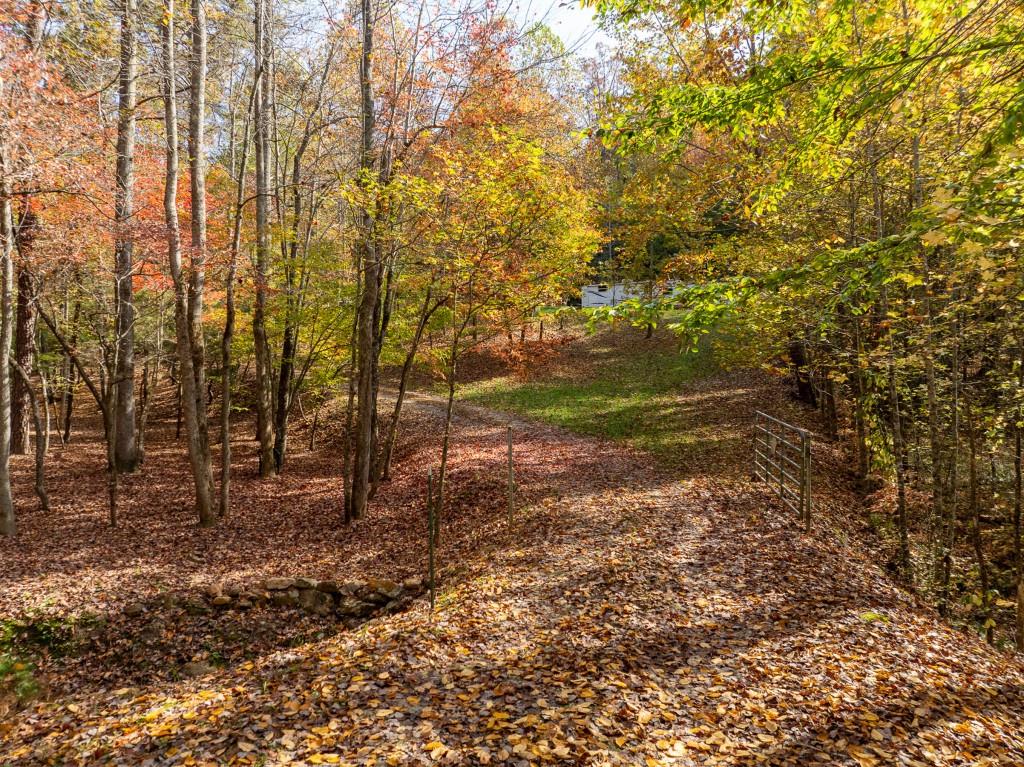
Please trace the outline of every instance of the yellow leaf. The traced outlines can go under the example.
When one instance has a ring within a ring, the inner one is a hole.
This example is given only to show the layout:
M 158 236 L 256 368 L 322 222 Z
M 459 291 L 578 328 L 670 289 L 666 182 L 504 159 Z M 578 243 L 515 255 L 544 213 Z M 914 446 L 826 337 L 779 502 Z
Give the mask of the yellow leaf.
M 921 236 L 921 240 L 925 245 L 936 246 L 944 244 L 948 241 L 948 237 L 943 231 L 933 230 L 927 232 Z
M 646 710 L 641 710 L 638 714 L 637 719 L 640 724 L 646 724 L 651 721 L 652 717 L 652 713 Z

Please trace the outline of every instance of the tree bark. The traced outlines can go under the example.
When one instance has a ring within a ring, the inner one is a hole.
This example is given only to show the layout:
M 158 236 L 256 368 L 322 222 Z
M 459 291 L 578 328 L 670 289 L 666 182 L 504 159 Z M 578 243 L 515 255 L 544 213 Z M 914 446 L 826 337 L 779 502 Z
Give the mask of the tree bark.
M 993 627 L 990 620 L 990 611 L 989 596 L 991 585 L 988 567 L 983 548 L 980 525 L 980 504 L 978 494 L 977 452 L 978 454 L 977 433 L 974 410 L 970 398 L 965 398 L 964 406 L 968 429 L 969 451 L 969 503 L 971 518 L 971 542 L 978 568 L 981 593 L 981 607 L 983 624 L 987 642 L 992 645 L 994 638 Z
M 16 535 L 17 527 L 9 474 L 11 401 L 10 370 L 13 314 L 12 297 L 14 274 L 13 266 L 14 232 L 11 198 L 11 186 L 8 174 L 8 160 L 5 147 L 6 137 L 0 132 L 0 534 L 9 537 Z M 4 85 L 0 79 L 0 90 Z
M 898 393 L 895 380 L 894 361 L 890 359 L 888 365 L 888 383 L 894 458 L 897 489 L 897 524 L 899 539 L 899 564 L 902 574 L 912 583 L 913 574 L 908 525 L 906 491 L 906 451 L 904 443 Z
M 1013 519 L 1014 550 L 1016 575 L 1016 598 L 1017 596 L 1015 641 L 1017 652 L 1024 652 L 1024 540 L 1022 540 L 1022 494 L 1024 494 L 1024 467 L 1022 467 L 1022 436 L 1024 417 L 1022 410 L 1018 405 L 1016 424 L 1014 431 L 1014 496 Z M 1024 390 L 1024 342 L 1021 342 L 1018 361 L 1018 388 Z
M 809 372 L 809 362 L 806 343 L 801 340 L 792 340 L 789 344 L 788 348 L 798 397 L 800 401 L 815 407 L 817 403 Z
M 379 255 L 376 248 L 375 215 L 368 200 L 364 202 L 360 218 L 360 238 L 358 246 L 358 262 L 362 277 L 362 291 L 356 316 L 357 334 L 356 406 L 354 452 L 353 458 L 351 515 L 355 520 L 364 516 L 368 499 L 373 447 L 375 404 L 374 398 L 376 323 L 378 317 L 381 275 Z M 375 121 L 372 77 L 374 25 L 371 0 L 361 0 L 362 35 L 360 71 L 361 130 L 360 165 L 365 193 L 370 194 L 372 189 L 369 181 L 375 166 L 374 139 Z
M 63 444 L 67 445 L 70 441 L 74 403 L 74 390 L 76 383 L 77 368 L 68 352 L 65 352 L 66 366 L 66 378 L 63 396 L 62 424 L 61 431 Z M 76 298 L 73 312 L 71 316 L 71 330 L 70 345 L 72 349 L 77 345 L 78 333 L 78 328 L 81 312 L 81 300 Z
M 413 338 L 404 360 L 400 376 L 395 405 L 386 436 L 381 459 L 381 469 L 378 473 L 380 481 L 387 481 L 390 477 L 390 470 L 394 446 L 396 441 L 399 422 L 409 377 L 426 326 L 435 310 L 441 306 L 441 302 L 435 302 L 431 305 L 433 295 L 432 288 L 428 287 Z
M 35 342 L 36 322 L 35 307 L 35 282 L 29 269 L 20 268 L 17 277 L 18 293 L 17 300 L 14 359 L 25 371 L 34 370 L 36 353 Z M 15 376 L 12 386 L 12 421 L 11 452 L 17 454 L 26 454 L 29 448 L 32 413 L 32 391 L 30 385 L 20 376 Z
M 195 370 L 196 357 L 193 351 L 192 320 L 192 304 L 182 268 L 180 230 L 177 208 L 177 188 L 179 168 L 175 85 L 176 75 L 174 48 L 174 0 L 166 0 L 163 35 L 164 80 L 163 85 L 164 117 L 166 136 L 166 163 L 164 195 L 164 208 L 169 268 L 174 285 L 175 303 L 175 323 L 182 405 L 189 457 L 196 490 L 196 507 L 200 525 L 209 526 L 215 524 L 216 518 L 212 504 L 212 481 L 208 448 L 203 442 L 204 435 L 200 427 L 200 409 L 205 413 L 205 391 L 196 387 L 202 376 L 201 372 Z
M 1017 412 L 1017 423 L 1014 429 L 1014 557 L 1017 574 L 1017 630 L 1015 634 L 1015 640 L 1018 652 L 1024 652 L 1024 542 L 1021 538 L 1022 534 L 1021 504 L 1024 493 L 1024 469 L 1021 452 L 1024 440 L 1024 413 L 1018 403 Z M 1017 377 L 1018 397 L 1024 390 L 1024 339 L 1018 341 Z
M 257 435 L 259 443 L 259 472 L 261 477 L 268 478 L 277 475 L 274 457 L 272 383 L 271 361 L 266 329 L 266 305 L 267 301 L 270 251 L 269 217 L 270 173 L 270 143 L 269 130 L 270 92 L 269 69 L 268 0 L 255 0 L 255 61 L 257 85 L 254 119 L 255 124 L 256 184 L 256 250 L 255 297 L 253 317 L 254 352 L 256 372 L 256 385 Z
M 134 199 L 134 174 L 137 48 L 136 35 L 137 13 L 136 0 L 123 0 L 120 33 L 120 60 L 119 71 L 115 208 L 115 290 L 117 363 L 112 382 L 118 389 L 114 459 L 119 471 L 130 472 L 137 470 L 139 461 L 135 412 L 134 337 L 135 314 L 133 297 Z
M 191 34 L 189 132 L 192 254 L 188 294 L 188 339 L 194 380 L 195 418 L 192 426 L 196 433 L 191 439 L 196 453 L 193 469 L 197 493 L 197 510 L 201 526 L 213 526 L 216 522 L 217 515 L 214 503 L 215 492 L 209 444 L 208 405 L 206 374 L 205 343 L 202 320 L 204 302 L 207 237 L 205 116 L 205 99 L 207 64 L 207 40 L 205 0 L 191 0 Z
M 43 511 L 49 510 L 49 502 L 48 495 L 45 489 L 45 472 L 46 434 L 40 413 L 38 400 L 31 385 L 31 380 L 25 368 L 16 360 L 12 360 L 12 365 L 22 383 L 29 394 L 31 415 L 35 431 L 35 481 L 34 488 Z
M 298 279 L 297 269 L 300 250 L 300 238 L 299 233 L 303 216 L 302 184 L 303 180 L 303 161 L 314 134 L 314 119 L 320 111 L 334 55 L 333 45 L 325 60 L 317 91 L 316 101 L 307 114 L 299 143 L 291 160 L 290 197 L 291 210 L 288 225 L 289 237 L 287 243 L 282 242 L 282 252 L 284 259 L 286 305 L 284 315 L 285 324 L 283 333 L 277 385 L 274 432 L 274 455 L 276 471 L 280 472 L 283 468 L 287 449 L 288 421 L 292 405 L 291 399 L 296 371 L 296 358 L 303 300 L 302 280 Z M 314 202 L 311 194 L 309 217 L 315 215 Z M 305 241 L 300 252 L 306 253 Z
M 225 282 L 225 323 L 221 341 L 222 388 L 220 429 L 221 455 L 220 516 L 227 517 L 230 510 L 231 449 L 230 433 L 232 345 L 235 327 L 235 282 L 241 243 L 241 228 L 244 202 L 245 180 L 248 157 L 250 122 L 257 86 L 254 82 L 243 124 L 240 161 L 238 168 L 229 266 Z M 234 157 L 234 132 L 231 136 L 231 153 Z

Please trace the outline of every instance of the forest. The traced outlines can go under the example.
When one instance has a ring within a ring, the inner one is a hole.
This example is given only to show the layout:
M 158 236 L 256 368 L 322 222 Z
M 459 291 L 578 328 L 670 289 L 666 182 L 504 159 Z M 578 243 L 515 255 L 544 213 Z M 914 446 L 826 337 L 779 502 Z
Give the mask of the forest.
M 137 764 L 1011 765 L 1024 763 L 1024 270 L 1024 6 L 1012 0 L 588 0 L 534 7 L 486 0 L 0 0 L 0 765 Z M 757 469 L 759 412 L 804 437 L 799 521 Z
M 549 32 L 515 27 L 503 14 L 464 7 L 421 9 L 362 7 L 339 10 L 337 17 L 306 19 L 307 8 L 222 8 L 126 5 L 117 11 L 38 3 L 8 6 L 5 36 L 4 220 L 5 257 L 11 261 L 8 344 L 25 372 L 37 370 L 60 434 L 70 437 L 75 396 L 90 396 L 101 413 L 108 450 L 111 525 L 117 524 L 117 478 L 143 462 L 148 396 L 168 377 L 177 385 L 200 525 L 213 525 L 230 510 L 230 418 L 235 388 L 246 388 L 244 406 L 256 412 L 260 476 L 268 478 L 285 469 L 289 421 L 300 395 L 320 398 L 347 380 L 344 521 L 361 518 L 398 426 L 401 396 L 390 421 L 377 413 L 380 361 L 415 360 L 426 329 L 455 329 L 451 343 L 435 350 L 439 366 L 453 373 L 469 326 L 510 327 L 543 304 L 557 301 L 584 268 L 597 237 L 578 148 L 571 143 L 575 107 L 558 93 L 563 53 Z M 11 453 L 28 450 L 31 388 L 13 365 L 10 385 Z M 9 489 L 0 489 L 5 534 L 17 531 Z M 210 454 L 217 444 L 223 452 L 216 482 Z M 214 400 L 221 420 L 210 422 Z
M 895 490 L 885 524 L 897 546 L 890 565 L 947 615 L 967 582 L 976 617 L 991 643 L 998 610 L 1016 610 L 1016 649 L 1024 651 L 1024 590 L 1021 527 L 1024 338 L 1018 325 L 1020 302 L 1021 133 L 1024 128 L 1020 10 L 1014 3 L 853 3 L 808 10 L 801 4 L 756 4 L 748 10 L 712 2 L 680 7 L 630 5 L 617 9 L 635 31 L 635 54 L 617 107 L 597 131 L 633 161 L 619 173 L 616 222 L 643 279 L 678 277 L 686 283 L 657 300 L 637 300 L 617 311 L 640 324 L 665 314 L 686 345 L 710 331 L 736 334 L 742 354 L 756 354 L 764 364 L 789 367 L 801 400 L 820 409 L 825 434 L 852 440 L 851 462 L 863 491 Z

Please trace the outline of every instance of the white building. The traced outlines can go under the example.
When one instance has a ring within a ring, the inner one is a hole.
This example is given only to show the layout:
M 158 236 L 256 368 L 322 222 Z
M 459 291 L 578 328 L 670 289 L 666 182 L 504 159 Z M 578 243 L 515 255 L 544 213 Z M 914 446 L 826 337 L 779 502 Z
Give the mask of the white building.
M 608 306 L 614 306 L 628 299 L 642 297 L 643 293 L 640 285 L 625 283 L 608 284 L 604 283 L 585 285 L 582 289 L 581 305 L 585 308 Z

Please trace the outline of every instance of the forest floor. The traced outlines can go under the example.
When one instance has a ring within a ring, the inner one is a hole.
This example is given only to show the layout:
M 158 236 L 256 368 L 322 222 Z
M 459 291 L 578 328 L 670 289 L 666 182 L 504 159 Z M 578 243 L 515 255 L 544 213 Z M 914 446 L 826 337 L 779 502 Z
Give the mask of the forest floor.
M 625 440 L 613 441 L 517 417 L 513 425 L 519 504 L 511 526 L 505 518 L 505 415 L 470 405 L 457 409 L 449 503 L 441 528 L 439 598 L 433 615 L 422 598 L 410 609 L 348 630 L 294 611 L 229 611 L 212 616 L 124 614 L 124 606 L 176 588 L 199 588 L 221 579 L 303 573 L 318 578 L 382 576 L 397 578 L 425 572 L 424 472 L 438 459 L 439 407 L 428 394 L 414 398 L 393 478 L 374 499 L 368 518 L 347 531 L 338 525 L 339 459 L 331 430 L 311 452 L 297 434 L 285 475 L 269 483 L 256 480 L 252 442 L 239 436 L 233 515 L 215 530 L 199 530 L 193 523 L 183 450 L 170 421 L 154 422 L 144 470 L 126 481 L 119 529 L 107 529 L 101 449 L 90 442 L 55 451 L 50 470 L 53 511 L 32 511 L 27 459 L 17 459 L 21 536 L 0 544 L 0 618 L 76 616 L 101 627 L 88 652 L 37 657 L 41 693 L 0 720 L 0 764 L 276 764 L 969 765 L 1024 765 L 1024 664 L 941 622 L 887 576 L 839 513 L 852 501 L 838 450 L 822 449 L 815 479 L 821 501 L 814 531 L 806 536 L 747 475 L 750 409 L 761 406 L 809 422 L 767 374 L 708 370 L 678 384 L 673 423 L 697 436 L 694 446 L 665 461 Z M 175 670 L 187 659 L 211 661 L 209 674 L 184 680 Z M 568 341 L 547 363 L 568 365 L 579 347 Z

